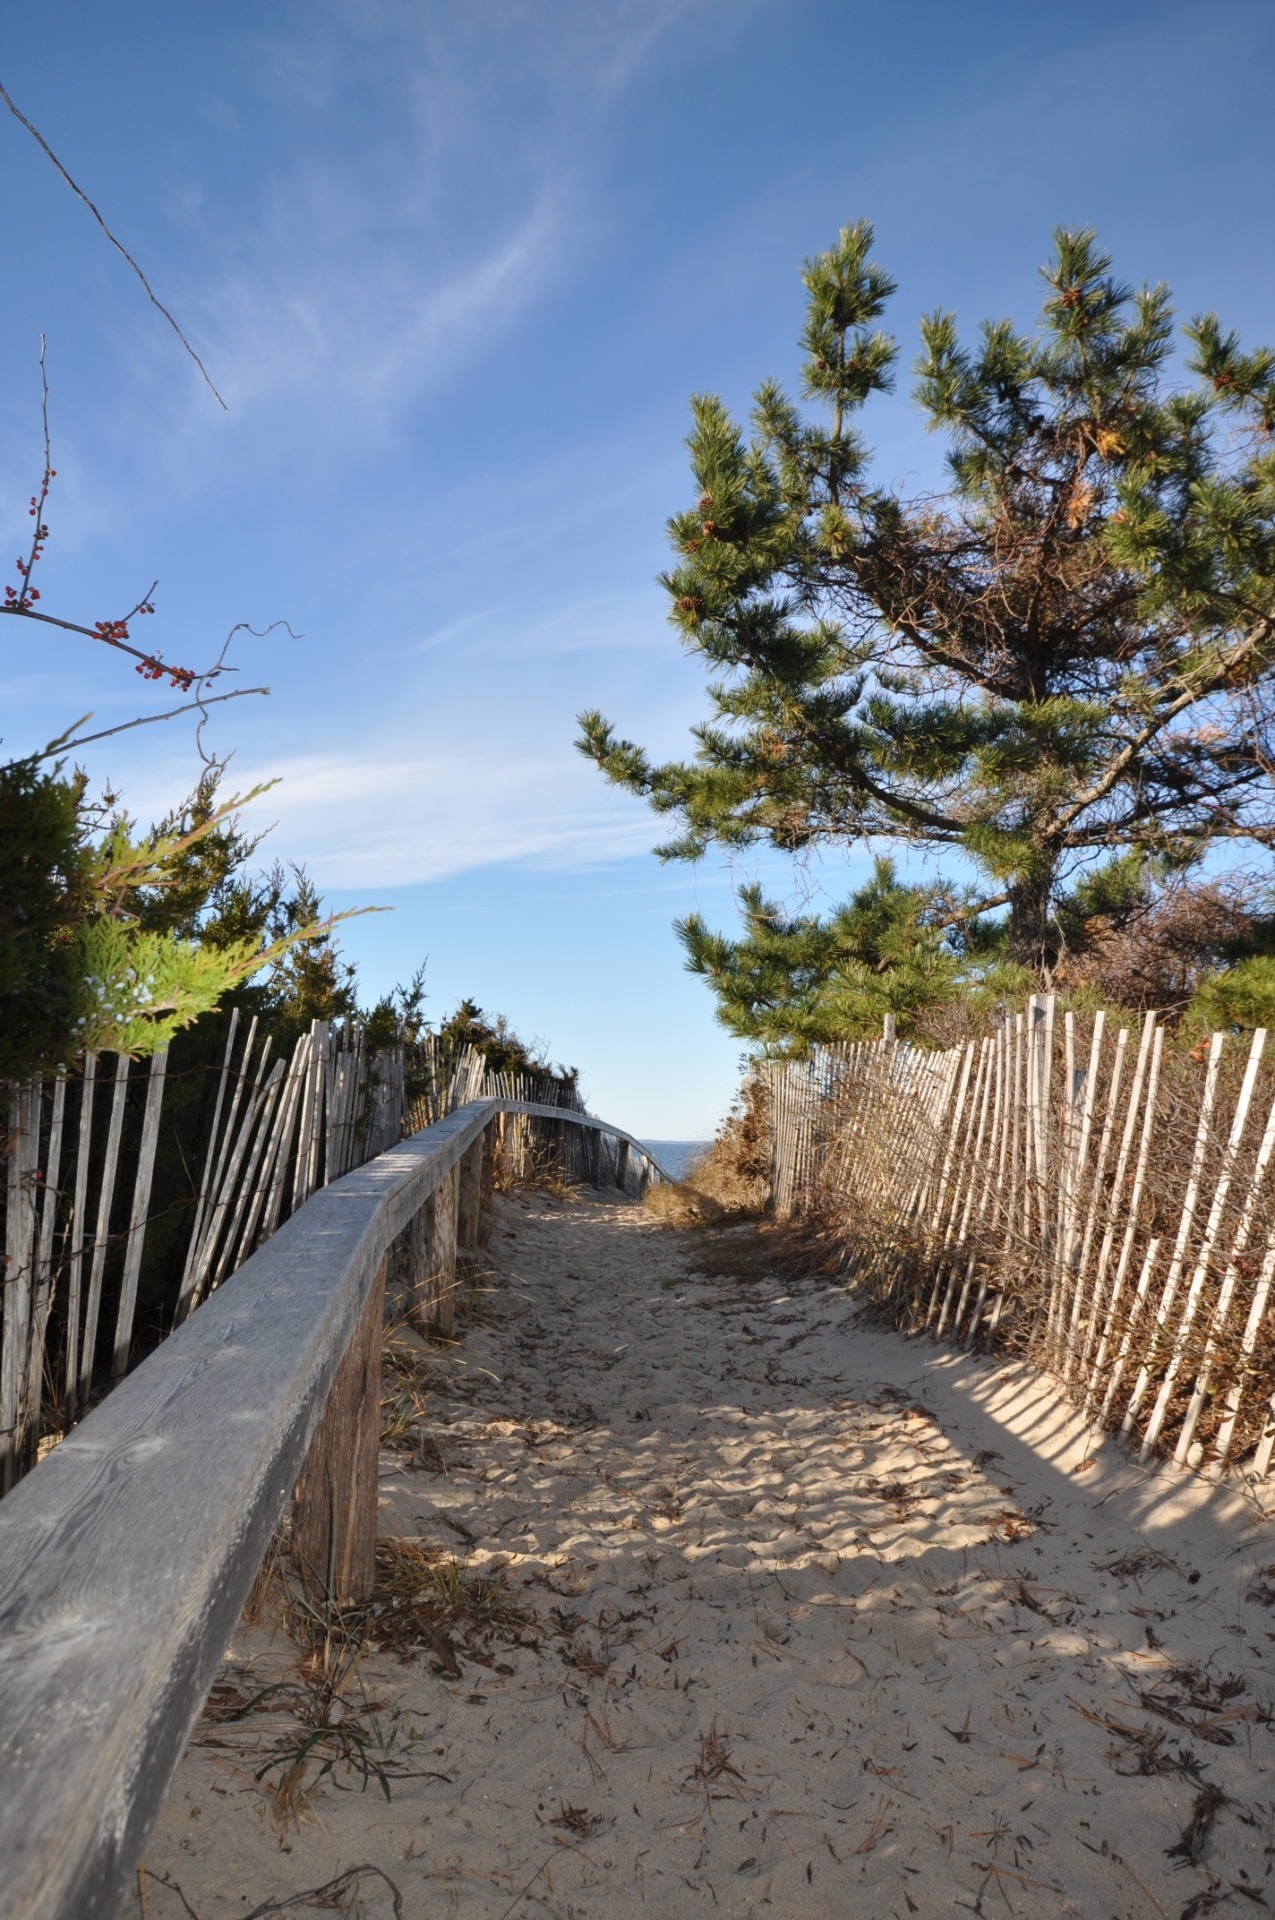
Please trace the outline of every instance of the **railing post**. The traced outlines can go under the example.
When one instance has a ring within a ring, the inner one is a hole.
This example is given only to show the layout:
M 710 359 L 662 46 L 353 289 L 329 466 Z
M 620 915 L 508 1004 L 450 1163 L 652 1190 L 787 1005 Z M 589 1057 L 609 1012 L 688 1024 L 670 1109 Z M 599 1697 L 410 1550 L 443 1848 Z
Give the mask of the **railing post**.
M 627 1184 L 629 1149 L 629 1141 L 622 1139 L 617 1139 L 616 1168 L 616 1185 L 623 1194 L 627 1191 Z
M 303 1579 L 336 1607 L 357 1603 L 369 1598 L 374 1584 L 378 1501 L 378 1458 L 380 1437 L 381 1355 L 386 1269 L 383 1259 L 336 1377 L 295 1487 L 292 1526 L 293 1550 Z
M 481 1205 L 484 1210 L 490 1210 L 494 1195 L 499 1147 L 505 1117 L 501 1115 L 489 1124 L 482 1135 L 482 1146 Z
M 438 1185 L 422 1213 L 425 1224 L 425 1271 L 420 1284 L 423 1307 L 428 1301 L 428 1330 L 447 1337 L 453 1329 L 456 1262 L 459 1167 L 453 1167 Z
M 602 1148 L 602 1134 L 600 1128 L 592 1128 L 588 1130 L 589 1154 L 589 1173 L 592 1186 L 598 1190 L 603 1184 L 603 1170 L 604 1158 Z
M 472 1252 L 478 1248 L 484 1183 L 485 1134 L 472 1144 L 462 1157 L 459 1168 L 456 1237 L 459 1251 Z

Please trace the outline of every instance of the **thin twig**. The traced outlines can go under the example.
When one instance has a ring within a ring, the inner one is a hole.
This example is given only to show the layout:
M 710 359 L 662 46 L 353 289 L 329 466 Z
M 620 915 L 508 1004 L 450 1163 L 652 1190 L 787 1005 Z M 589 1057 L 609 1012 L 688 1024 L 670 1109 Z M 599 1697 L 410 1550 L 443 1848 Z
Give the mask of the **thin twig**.
M 139 1895 L 144 1916 L 146 1911 L 144 1888 L 146 1880 L 153 1880 L 174 1892 L 191 1920 L 200 1920 L 200 1916 L 194 1910 L 187 1899 L 180 1885 L 173 1879 L 148 1867 L 142 1861 L 139 1865 L 137 1872 Z
M 381 1879 L 390 1889 L 395 1920 L 403 1920 L 402 1892 L 384 1871 L 370 1862 L 349 1868 L 329 1882 L 278 1901 L 271 1900 L 257 1906 L 244 1916 L 244 1920 L 262 1920 L 263 1916 L 279 1913 L 302 1905 L 313 1905 L 319 1896 L 328 1897 L 344 1893 L 349 1885 L 363 1874 L 372 1873 Z
M 197 709 L 202 711 L 214 704 L 254 695 L 268 696 L 272 690 L 268 686 L 248 689 L 237 689 L 229 693 L 198 699 L 163 713 L 142 716 L 92 734 L 60 739 L 36 754 L 22 757 L 22 761 L 5 762 L 6 767 L 27 761 L 35 763 L 86 744 L 106 738 L 140 726 L 168 720 Z
M 173 315 L 157 297 L 140 266 L 107 225 L 98 208 L 72 177 L 39 131 L 19 108 L 1 83 L 0 96 L 13 115 L 29 132 L 70 188 L 88 209 L 105 236 L 135 273 L 151 303 L 166 320 L 197 367 L 205 383 L 224 411 L 229 411 L 228 406 L 212 380 L 203 362 L 187 338 Z
M 541 1864 L 518 1892 L 513 1900 L 502 1912 L 497 1920 L 508 1920 L 523 1899 L 552 1862 L 552 1852 Z M 245 1920 L 254 1920 L 250 1914 Z
M 31 513 L 35 521 L 31 545 L 26 564 L 18 562 L 22 583 L 17 595 L 17 606 L 24 609 L 31 598 L 40 598 L 39 590 L 32 587 L 35 564 L 40 557 L 47 530 L 44 521 L 44 511 L 48 496 L 50 480 L 53 476 L 48 402 L 49 394 L 46 361 L 46 339 L 42 332 L 40 338 L 39 365 L 41 380 L 41 404 L 44 452 L 44 464 L 38 495 L 32 496 Z
M 200 677 L 194 704 L 203 709 L 228 696 L 205 697 L 202 690 L 223 672 L 236 670 L 225 668 L 225 658 L 231 643 L 238 633 L 246 632 L 253 638 L 265 638 L 281 626 L 294 641 L 305 637 L 297 633 L 286 619 L 281 618 L 269 623 L 265 629 L 258 630 L 245 621 L 238 622 L 229 630 L 220 653 L 210 670 Z M 214 756 L 205 753 L 202 735 L 207 716 L 204 712 L 195 730 L 196 748 L 204 764 L 210 767 L 220 765 Z M 249 690 L 268 694 L 270 689 Z

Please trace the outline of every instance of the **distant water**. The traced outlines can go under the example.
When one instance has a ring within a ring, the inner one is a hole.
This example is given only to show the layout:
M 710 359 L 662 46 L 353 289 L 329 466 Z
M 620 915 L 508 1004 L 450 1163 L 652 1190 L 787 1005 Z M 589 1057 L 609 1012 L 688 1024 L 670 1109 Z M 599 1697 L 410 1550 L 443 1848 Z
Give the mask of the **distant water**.
M 668 1140 L 647 1140 L 643 1144 L 647 1146 L 666 1172 L 675 1179 L 683 1179 L 694 1156 L 705 1150 L 712 1143 L 707 1141 Z

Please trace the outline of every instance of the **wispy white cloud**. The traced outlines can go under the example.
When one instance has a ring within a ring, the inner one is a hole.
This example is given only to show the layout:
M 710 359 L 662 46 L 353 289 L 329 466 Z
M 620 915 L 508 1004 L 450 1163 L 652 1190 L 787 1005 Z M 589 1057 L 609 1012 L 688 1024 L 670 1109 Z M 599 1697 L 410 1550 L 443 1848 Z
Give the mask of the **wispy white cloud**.
M 555 270 L 566 225 L 561 197 L 548 185 L 519 217 L 459 259 L 444 262 L 437 249 L 411 249 L 402 236 L 395 246 L 346 230 L 324 237 L 293 233 L 290 242 L 262 243 L 258 257 L 235 266 L 203 300 L 204 332 L 219 340 L 214 352 L 228 400 L 239 417 L 303 409 L 312 427 L 378 434 L 426 391 L 441 384 L 494 335 L 508 327 L 542 291 Z
M 646 808 L 606 794 L 581 761 L 579 772 L 559 756 L 455 754 L 385 757 L 320 753 L 276 762 L 259 773 L 235 763 L 235 783 L 241 790 L 260 778 L 279 777 L 280 783 L 251 810 L 259 827 L 272 820 L 277 824 L 265 848 L 305 864 L 320 887 L 393 890 L 504 862 L 575 870 L 648 850 L 652 825 Z
M 262 34 L 255 81 L 290 118 L 290 164 L 275 168 L 221 236 L 211 231 L 199 257 L 201 278 L 184 303 L 238 419 L 300 411 L 309 429 L 379 436 L 419 400 L 503 338 L 588 247 L 599 155 L 619 100 L 647 68 L 663 38 L 706 0 L 618 0 L 604 9 L 591 4 L 399 7 L 326 5 L 308 3 L 303 32 Z M 369 93 L 381 105 L 378 119 L 366 111 Z

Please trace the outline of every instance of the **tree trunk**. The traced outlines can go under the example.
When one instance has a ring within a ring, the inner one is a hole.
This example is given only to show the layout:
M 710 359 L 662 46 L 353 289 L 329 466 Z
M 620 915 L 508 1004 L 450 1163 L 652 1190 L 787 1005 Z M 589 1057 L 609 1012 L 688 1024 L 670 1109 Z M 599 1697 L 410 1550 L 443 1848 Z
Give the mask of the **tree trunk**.
M 1022 876 L 1009 888 L 1010 908 L 1010 946 L 1012 960 L 1041 976 L 1046 974 L 1052 962 L 1055 942 L 1051 932 L 1051 904 L 1055 871 L 1051 865 L 1043 871 Z

